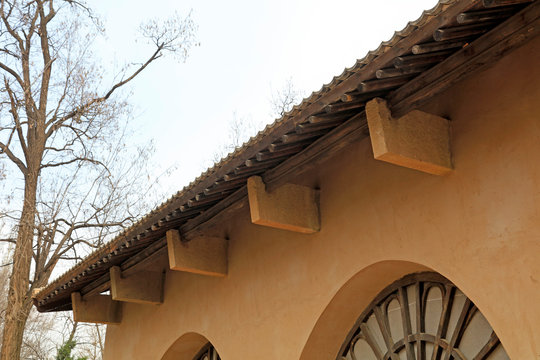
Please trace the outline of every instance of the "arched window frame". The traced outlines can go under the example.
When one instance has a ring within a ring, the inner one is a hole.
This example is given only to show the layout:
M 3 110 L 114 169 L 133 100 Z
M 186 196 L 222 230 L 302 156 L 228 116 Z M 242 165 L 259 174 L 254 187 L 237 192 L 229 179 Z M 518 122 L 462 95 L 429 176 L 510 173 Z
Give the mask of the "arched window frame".
M 221 360 L 219 355 L 217 351 L 214 347 L 209 341 L 197 354 L 193 359 L 194 360 Z
M 373 353 L 373 359 L 382 360 L 401 360 L 399 353 L 408 360 L 448 360 L 452 359 L 467 360 L 489 360 L 491 355 L 498 349 L 498 359 L 508 358 L 497 336 L 490 326 L 491 334 L 473 357 L 466 357 L 461 351 L 459 347 L 464 334 L 476 313 L 482 314 L 471 300 L 467 297 L 451 282 L 440 274 L 429 272 L 410 274 L 391 284 L 381 292 L 375 298 L 360 316 L 346 338 L 340 350 L 336 360 L 359 360 L 351 349 L 360 341 L 365 341 Z M 429 292 L 436 287 L 442 295 L 442 307 L 436 333 L 426 332 L 426 312 Z M 398 302 L 403 335 L 399 340 L 391 334 L 388 307 L 394 300 Z M 450 318 L 454 311 L 453 302 L 457 292 L 465 298 L 464 304 L 459 310 L 459 315 L 454 329 L 449 329 Z M 384 340 L 384 346 L 377 342 L 368 322 L 370 318 L 373 325 L 373 317 Z M 410 307 L 413 303 L 409 298 L 414 288 L 414 314 L 411 314 Z M 426 358 L 426 343 L 433 347 L 430 356 Z M 414 323 L 410 317 L 415 316 Z

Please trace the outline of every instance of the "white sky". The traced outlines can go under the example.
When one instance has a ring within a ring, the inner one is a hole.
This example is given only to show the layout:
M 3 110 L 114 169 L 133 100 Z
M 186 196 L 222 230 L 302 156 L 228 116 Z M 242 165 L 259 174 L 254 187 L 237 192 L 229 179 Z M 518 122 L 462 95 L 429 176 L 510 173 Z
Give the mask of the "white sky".
M 101 55 L 109 65 L 144 60 L 149 54 L 149 49 L 143 45 L 137 30 L 140 23 L 149 18 L 165 18 L 176 10 L 185 15 L 192 9 L 192 17 L 198 26 L 197 36 L 200 46 L 193 49 L 185 63 L 175 62 L 172 58 L 159 60 L 132 83 L 132 102 L 136 104 L 134 126 L 140 130 L 140 137 L 133 141 L 155 140 L 160 167 L 165 168 L 177 163 L 180 171 L 168 180 L 173 190 L 180 190 L 211 164 L 212 155 L 220 144 L 226 142 L 228 125 L 235 111 L 238 116 L 250 118 L 258 124 L 272 122 L 270 103 L 272 93 L 281 88 L 290 77 L 294 85 L 307 95 L 329 81 L 371 50 L 377 48 L 381 41 L 389 39 L 395 30 L 401 30 L 408 21 L 417 19 L 423 10 L 434 7 L 437 0 L 370 0 L 301 1 L 189 0 L 183 1 L 99 0 L 90 4 L 103 18 L 107 32 L 107 42 L 100 46 Z

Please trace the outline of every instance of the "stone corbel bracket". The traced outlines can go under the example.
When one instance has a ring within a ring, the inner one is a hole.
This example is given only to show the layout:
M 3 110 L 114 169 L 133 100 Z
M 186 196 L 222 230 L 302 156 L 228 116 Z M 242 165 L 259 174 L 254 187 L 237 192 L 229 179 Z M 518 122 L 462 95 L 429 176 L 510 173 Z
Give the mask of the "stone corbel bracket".
M 228 241 L 224 238 L 205 236 L 199 236 L 194 238 L 189 241 L 182 241 L 178 230 L 169 230 L 166 234 L 169 262 L 170 269 L 173 270 L 193 273 L 202 275 L 223 277 L 227 275 L 228 267 Z
M 83 299 L 79 292 L 73 292 L 71 296 L 74 320 L 79 322 L 83 322 L 103 324 L 120 324 L 122 315 L 121 310 L 121 302 L 112 300 L 111 295 L 94 295 Z
M 318 194 L 316 190 L 308 187 L 294 184 L 284 184 L 270 193 L 266 191 L 265 185 L 261 177 L 257 176 L 253 176 L 248 179 L 247 183 L 249 203 L 252 223 L 274 228 L 308 234 L 320 231 L 320 218 L 318 200 Z
M 385 100 L 379 98 L 375 98 L 366 104 L 366 113 L 374 155 L 374 159 L 436 175 L 445 175 L 453 171 L 452 159 L 450 147 L 450 125 L 447 119 L 417 110 L 412 111 L 397 119 L 393 118 Z
M 145 304 L 161 304 L 163 301 L 163 288 L 164 274 L 161 272 L 144 270 L 129 276 L 123 276 L 121 269 L 117 266 L 112 266 L 110 270 L 111 292 L 112 300 L 136 303 Z

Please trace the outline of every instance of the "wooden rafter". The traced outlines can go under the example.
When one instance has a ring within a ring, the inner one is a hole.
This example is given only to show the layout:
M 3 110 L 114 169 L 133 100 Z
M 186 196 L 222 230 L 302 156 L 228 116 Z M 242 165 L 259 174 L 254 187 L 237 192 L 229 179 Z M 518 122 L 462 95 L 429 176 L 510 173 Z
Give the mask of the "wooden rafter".
M 310 161 L 317 162 L 326 157 L 324 148 L 339 149 L 368 135 L 365 122 L 361 122 L 359 130 L 349 119 L 355 115 L 344 112 L 325 114 L 325 108 L 338 102 L 355 101 L 381 95 L 377 93 L 359 93 L 357 89 L 362 82 L 374 80 L 378 70 L 389 71 L 396 57 L 415 54 L 415 46 L 425 46 L 417 54 L 430 53 L 429 46 L 443 45 L 449 42 L 436 42 L 429 38 L 438 30 L 448 28 L 461 14 L 469 13 L 468 17 L 463 15 L 465 25 L 471 19 L 470 10 L 478 11 L 483 3 L 479 0 L 471 1 L 457 1 L 448 5 L 437 15 L 432 17 L 382 51 L 366 58 L 362 67 L 341 76 L 339 80 L 324 88 L 314 100 L 307 101 L 280 122 L 276 123 L 254 142 L 243 148 L 232 157 L 203 176 L 191 186 L 144 219 L 120 237 L 85 260 L 71 272 L 47 287 L 34 301 L 40 311 L 66 310 L 70 308 L 69 293 L 78 290 L 94 293 L 109 286 L 108 268 L 115 265 L 134 267 L 137 263 L 150 257 L 161 256 L 165 248 L 164 234 L 167 229 L 179 228 L 186 239 L 197 236 L 208 227 L 215 227 L 218 223 L 222 212 L 233 213 L 246 204 L 245 180 L 252 175 L 261 175 L 269 189 L 287 182 L 287 177 L 294 172 L 291 164 L 300 164 L 299 171 L 305 171 L 313 166 Z M 429 98 L 484 64 L 489 63 L 537 35 L 537 20 L 531 20 L 531 12 L 537 12 L 538 2 L 527 5 L 522 13 L 507 20 L 500 16 L 500 20 L 505 22 L 478 39 L 459 39 L 466 42 L 459 46 L 453 45 L 452 49 L 463 48 L 457 52 L 467 59 L 457 68 L 448 67 L 450 61 L 456 54 L 438 64 L 430 64 L 431 68 L 416 77 L 390 94 L 390 106 L 395 115 L 408 112 Z M 497 32 L 505 32 L 507 23 L 520 16 L 529 20 L 529 28 L 506 34 L 499 47 L 492 52 L 493 59 L 486 52 L 481 59 L 468 51 L 474 43 L 477 49 Z M 282 157 L 284 161 L 269 170 L 265 167 L 248 170 L 247 160 L 264 161 L 259 159 L 281 151 L 289 151 L 290 157 Z M 309 124 L 336 120 L 340 116 L 344 122 L 334 128 L 330 126 L 316 137 L 296 136 L 311 132 Z M 517 4 L 517 8 L 530 1 L 518 0 L 484 0 L 483 5 L 495 7 Z M 221 200 L 210 201 L 200 205 L 208 196 L 218 193 L 227 194 L 219 186 L 235 191 Z M 295 141 L 290 137 L 287 143 L 277 140 L 288 134 L 294 135 Z M 383 80 L 392 78 L 392 74 L 382 72 Z M 468 60 L 480 63 L 467 67 Z M 450 77 L 441 75 L 445 71 L 451 71 Z M 235 174 L 237 168 L 247 172 Z M 342 133 L 344 137 L 340 140 L 337 133 Z M 417 93 L 410 92 L 414 86 Z M 508 13 L 508 8 L 499 9 Z M 420 81 L 428 81 L 428 86 Z M 191 199 L 192 207 L 187 204 Z

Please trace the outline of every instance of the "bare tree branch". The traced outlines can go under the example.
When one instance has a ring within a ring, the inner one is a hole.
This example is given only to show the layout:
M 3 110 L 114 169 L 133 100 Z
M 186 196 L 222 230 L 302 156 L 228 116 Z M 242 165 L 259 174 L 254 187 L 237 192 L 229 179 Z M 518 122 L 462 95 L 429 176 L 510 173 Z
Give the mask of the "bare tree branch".
M 189 48 L 196 45 L 193 39 L 194 24 L 190 19 L 153 22 L 144 27 L 144 36 L 150 39 L 154 47 L 144 62 L 123 73 L 119 81 L 113 81 L 110 87 L 103 88 L 102 69 L 91 60 L 93 34 L 100 32 L 99 21 L 82 1 L 66 0 L 59 5 L 51 0 L 0 0 L 0 72 L 5 77 L 0 97 L 0 177 L 9 171 L 10 180 L 4 184 L 13 186 L 0 195 L 0 216 L 13 230 L 14 236 L 4 236 L 0 241 L 14 246 L 9 285 L 3 293 L 7 294 L 2 342 L 1 359 L 18 360 L 24 351 L 31 357 L 37 357 L 44 345 L 37 338 L 21 336 L 25 326 L 32 327 L 30 293 L 46 284 L 57 264 L 74 261 L 136 221 L 138 215 L 147 210 L 148 202 L 142 198 L 154 184 L 147 180 L 150 144 L 142 149 L 132 148 L 127 144 L 129 105 L 119 89 L 130 83 L 166 52 L 179 52 L 183 58 Z
M 12 91 L 6 78 L 4 76 L 5 87 L 9 97 L 9 101 L 11 109 L 10 112 L 12 116 L 15 126 L 19 140 L 23 153 L 27 152 L 26 142 L 23 133 L 20 119 L 17 107 L 18 101 L 17 101 L 15 93 Z
M 163 49 L 163 45 L 160 45 L 147 61 L 143 64 L 135 71 L 128 77 L 124 79 L 113 85 L 109 91 L 104 95 L 100 97 L 92 99 L 86 103 L 74 109 L 66 115 L 59 119 L 55 121 L 49 128 L 46 133 L 47 139 L 67 121 L 86 112 L 90 108 L 95 104 L 101 103 L 109 99 L 112 94 L 118 89 L 126 84 L 132 80 L 138 75 L 151 63 L 160 57 L 161 57 L 160 53 Z
M 16 164 L 21 171 L 22 173 L 26 173 L 27 169 L 23 162 L 10 150 L 8 146 L 1 142 L 0 143 L 0 154 L 6 154 L 8 158 Z

